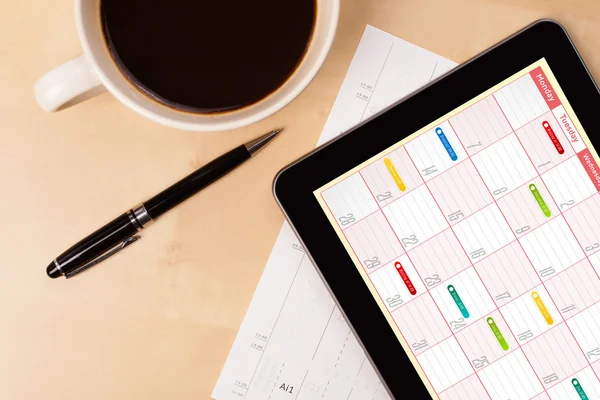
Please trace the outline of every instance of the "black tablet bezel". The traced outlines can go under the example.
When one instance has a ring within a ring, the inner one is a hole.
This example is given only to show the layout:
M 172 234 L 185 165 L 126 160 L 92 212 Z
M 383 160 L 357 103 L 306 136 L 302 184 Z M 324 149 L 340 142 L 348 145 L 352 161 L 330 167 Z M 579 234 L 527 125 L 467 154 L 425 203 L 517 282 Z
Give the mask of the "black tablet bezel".
M 555 21 L 543 20 L 533 24 L 471 60 L 411 96 L 389 108 L 382 114 L 365 122 L 280 171 L 275 179 L 273 188 L 275 196 L 346 316 L 390 392 L 396 399 L 409 394 L 411 399 L 431 398 L 420 378 L 315 197 L 313 192 L 358 165 L 527 67 L 540 59 L 545 58 L 581 123 L 588 133 L 594 132 L 600 107 L 600 94 L 597 87 L 564 28 Z M 590 137 L 594 146 L 598 140 Z

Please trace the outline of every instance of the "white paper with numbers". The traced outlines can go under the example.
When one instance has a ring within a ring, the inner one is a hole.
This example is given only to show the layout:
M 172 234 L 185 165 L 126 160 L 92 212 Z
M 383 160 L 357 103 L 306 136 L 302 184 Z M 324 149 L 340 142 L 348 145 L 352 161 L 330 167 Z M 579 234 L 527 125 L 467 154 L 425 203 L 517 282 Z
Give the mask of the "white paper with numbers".
M 364 400 L 389 398 L 378 377 L 310 261 L 299 244 L 289 225 L 284 223 L 242 325 L 212 395 L 215 400 L 245 399 L 250 400 Z M 455 63 L 371 26 L 367 26 L 318 143 L 327 141 L 453 68 Z

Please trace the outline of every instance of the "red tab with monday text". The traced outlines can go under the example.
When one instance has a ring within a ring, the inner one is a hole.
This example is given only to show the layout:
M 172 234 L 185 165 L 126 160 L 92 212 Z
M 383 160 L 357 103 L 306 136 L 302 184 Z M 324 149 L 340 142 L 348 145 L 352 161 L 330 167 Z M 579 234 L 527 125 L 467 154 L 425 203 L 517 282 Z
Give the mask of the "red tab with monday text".
M 561 103 L 556 93 L 551 84 L 548 80 L 546 75 L 540 66 L 530 72 L 530 75 L 534 81 L 540 93 L 546 102 L 551 111 L 552 110 L 561 104 Z

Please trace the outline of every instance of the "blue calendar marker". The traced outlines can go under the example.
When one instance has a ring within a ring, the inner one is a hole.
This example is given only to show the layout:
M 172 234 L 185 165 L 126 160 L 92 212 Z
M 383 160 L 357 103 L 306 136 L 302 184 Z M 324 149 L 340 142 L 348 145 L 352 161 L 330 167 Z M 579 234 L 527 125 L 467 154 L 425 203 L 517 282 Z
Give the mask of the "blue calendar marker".
M 435 129 L 435 131 L 438 136 L 438 137 L 444 146 L 450 157 L 452 161 L 457 161 L 458 157 L 455 151 L 446 136 L 442 128 L 440 127 L 439 127 Z

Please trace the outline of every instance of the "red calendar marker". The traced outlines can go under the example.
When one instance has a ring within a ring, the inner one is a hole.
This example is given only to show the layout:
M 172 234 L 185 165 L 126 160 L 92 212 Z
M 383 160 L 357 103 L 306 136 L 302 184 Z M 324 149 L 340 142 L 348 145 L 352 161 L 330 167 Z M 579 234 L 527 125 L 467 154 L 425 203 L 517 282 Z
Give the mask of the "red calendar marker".
M 560 155 L 564 154 L 565 150 L 564 149 L 552 128 L 548 122 L 543 120 L 542 125 L 546 131 L 550 139 L 554 145 Z
M 416 289 L 408 276 L 401 263 L 399 262 L 395 262 L 395 265 L 396 269 L 404 282 L 411 295 L 416 295 L 417 293 Z

